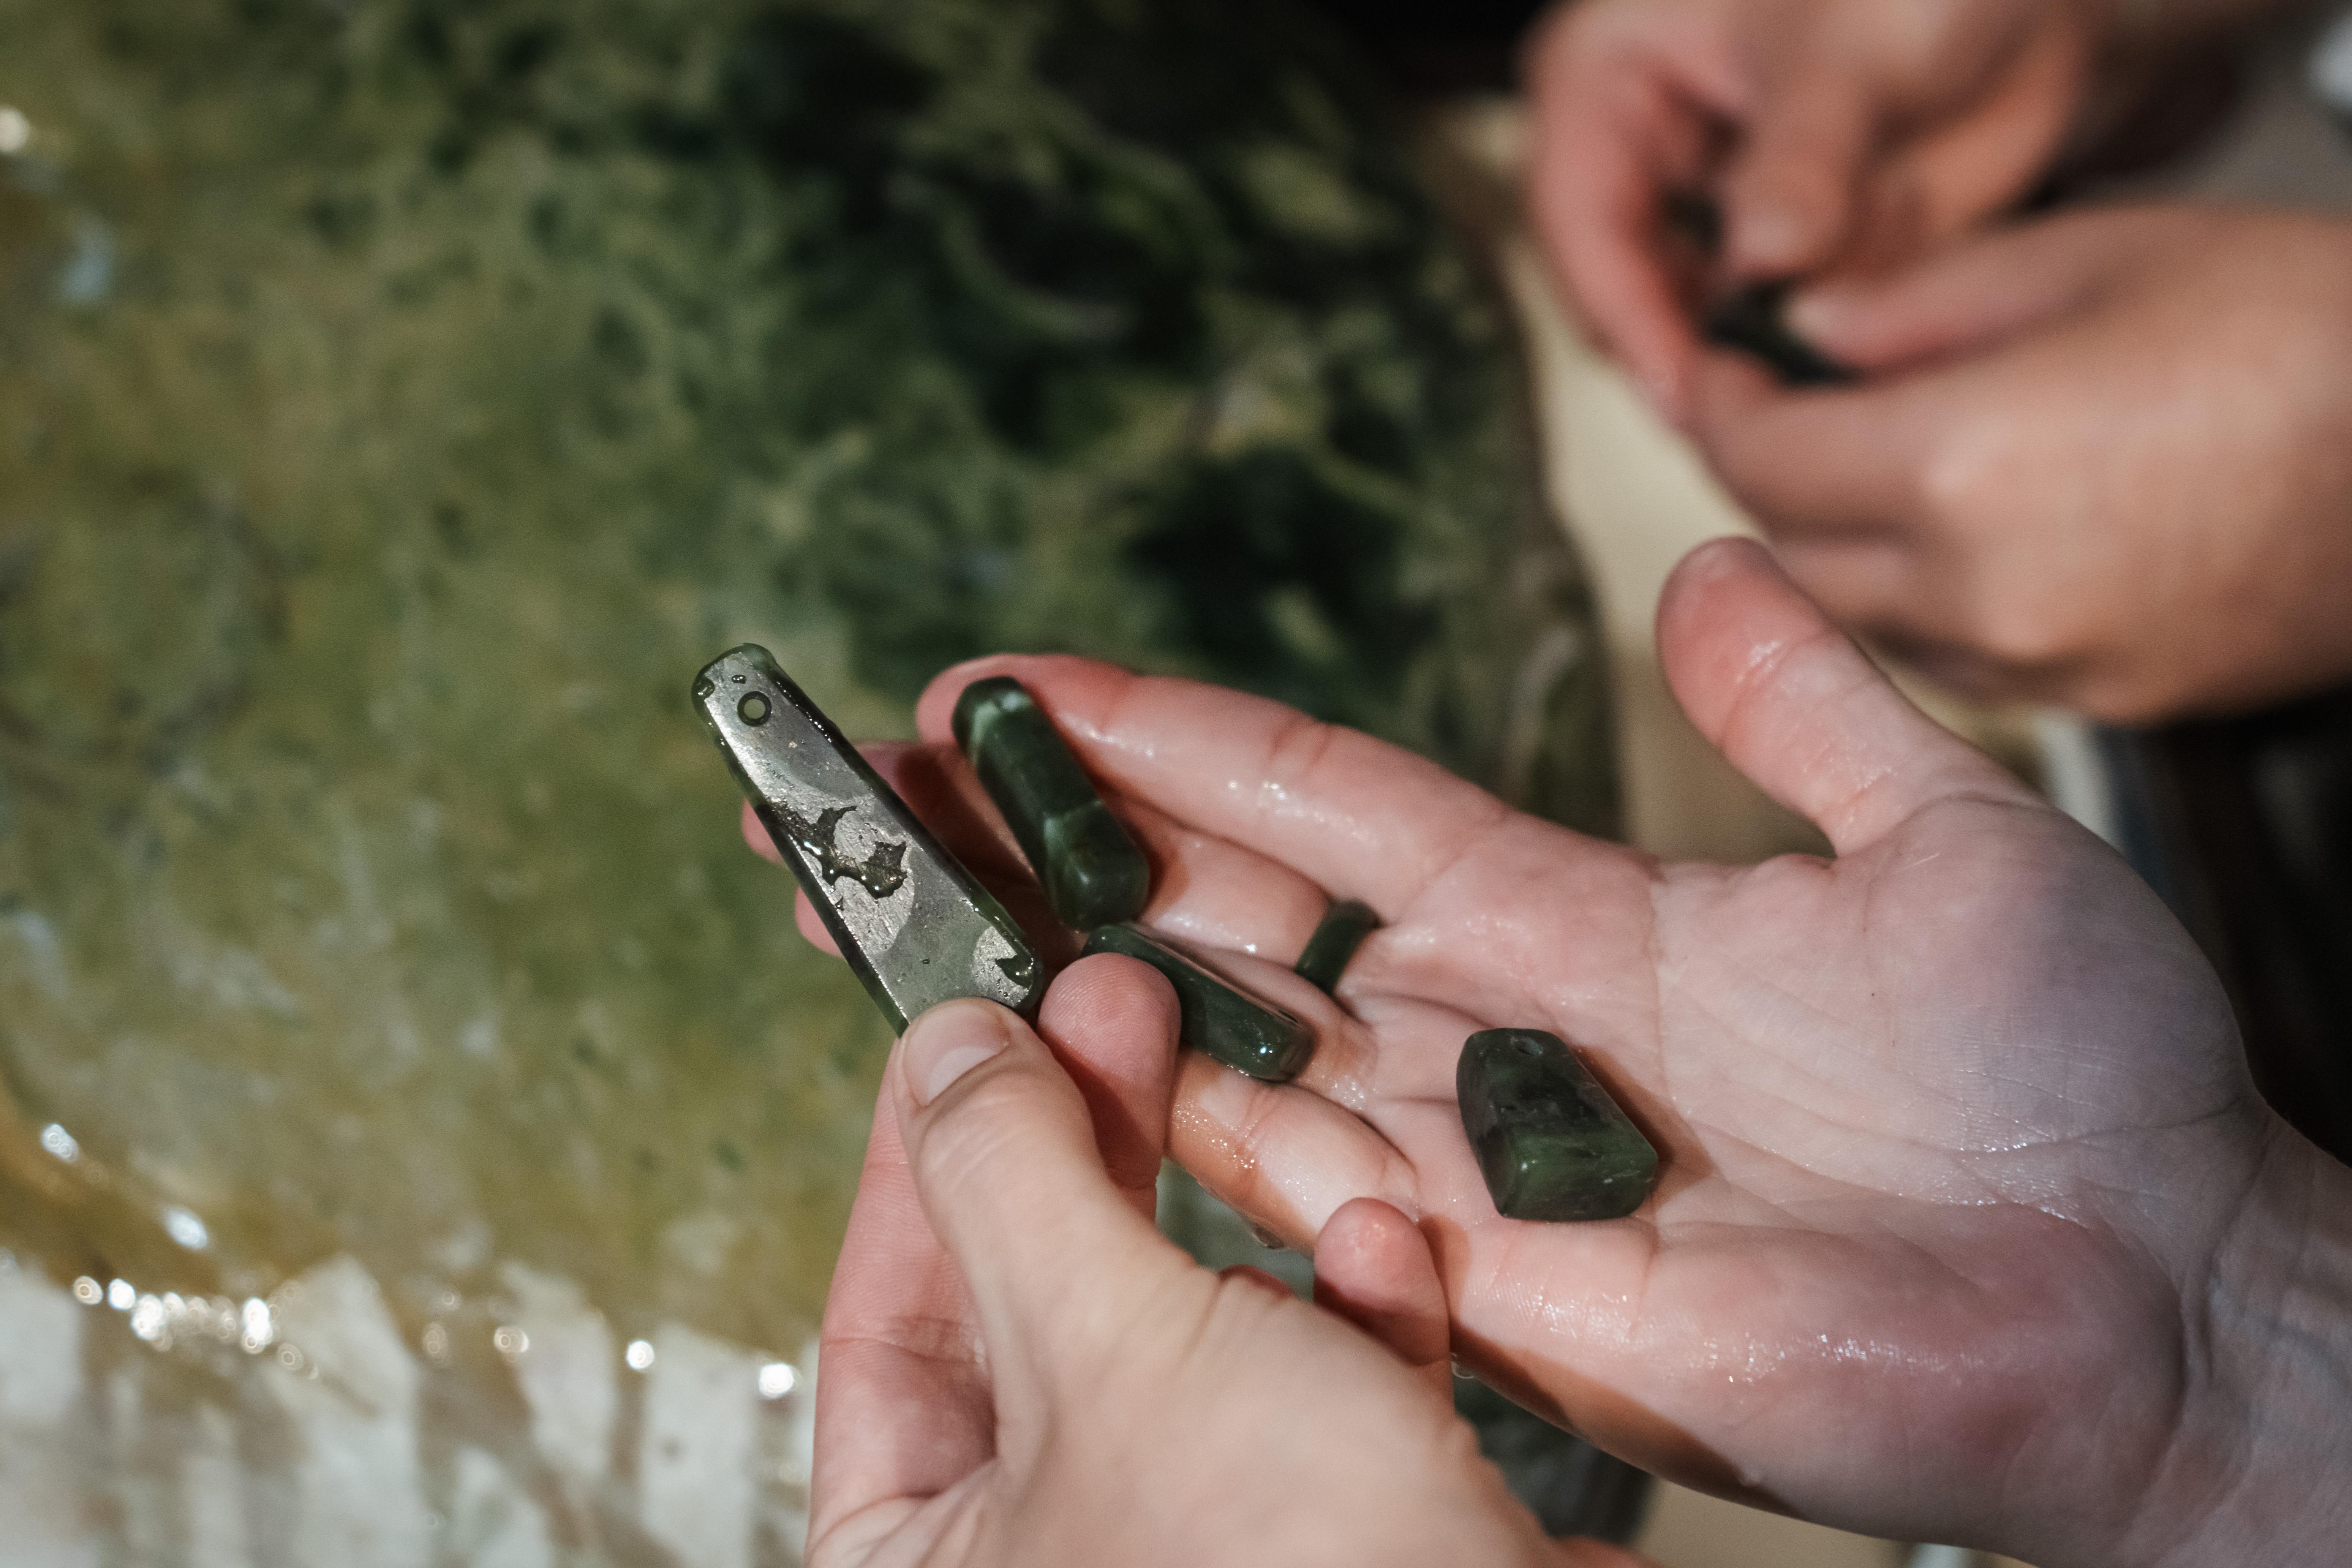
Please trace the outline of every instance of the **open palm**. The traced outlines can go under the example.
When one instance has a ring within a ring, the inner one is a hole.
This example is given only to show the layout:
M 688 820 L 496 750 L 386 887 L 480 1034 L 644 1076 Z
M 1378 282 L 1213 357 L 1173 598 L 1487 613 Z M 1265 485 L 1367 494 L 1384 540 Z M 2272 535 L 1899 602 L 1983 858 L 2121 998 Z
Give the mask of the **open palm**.
M 1838 854 L 1740 868 L 1668 864 L 1527 817 L 1412 755 L 1254 698 L 1066 658 L 995 659 L 947 673 L 924 698 L 919 722 L 936 746 L 956 693 L 982 669 L 1016 673 L 1045 703 L 1156 860 L 1151 923 L 1318 1025 L 1318 1058 L 1298 1083 L 1266 1087 L 1188 1057 L 1170 1148 L 1209 1188 L 1297 1246 L 1352 1196 L 1380 1195 L 1419 1217 L 1446 1282 L 1457 1358 L 1509 1392 L 1648 1467 L 1856 1526 L 1964 1540 L 1993 1515 L 2057 1521 L 2035 1540 L 1990 1542 L 2049 1553 L 2167 1527 L 2147 1500 L 2187 1445 L 2200 1390 L 2200 1292 L 2278 1126 L 2251 1090 L 2221 989 L 2176 922 L 2114 854 L 1908 706 L 1752 545 L 1722 543 L 1685 563 L 1661 613 L 1661 647 L 1685 709 L 1738 766 L 1826 831 Z M 1494 1213 L 1460 1124 L 1452 1086 L 1465 1037 L 1491 1026 L 1546 1026 L 1576 1044 L 1662 1151 L 1658 1194 L 1629 1220 L 1565 1226 L 1513 1222 Z M 1285 968 L 1331 896 L 1364 898 L 1384 919 L 1328 1001 Z

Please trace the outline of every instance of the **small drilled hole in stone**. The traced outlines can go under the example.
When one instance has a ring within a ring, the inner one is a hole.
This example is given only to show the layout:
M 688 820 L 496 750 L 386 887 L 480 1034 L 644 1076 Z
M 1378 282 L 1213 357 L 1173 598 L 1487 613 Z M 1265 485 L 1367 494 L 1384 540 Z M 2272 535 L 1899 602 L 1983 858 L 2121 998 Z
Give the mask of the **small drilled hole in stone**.
M 757 726 L 763 724 L 770 714 L 771 705 L 767 697 L 760 692 L 754 691 L 745 695 L 738 704 L 739 716 L 748 724 Z
M 1528 1038 L 1523 1038 L 1517 1042 L 1517 1048 L 1521 1054 L 1533 1058 L 1543 1056 L 1546 1052 L 1542 1041 Z

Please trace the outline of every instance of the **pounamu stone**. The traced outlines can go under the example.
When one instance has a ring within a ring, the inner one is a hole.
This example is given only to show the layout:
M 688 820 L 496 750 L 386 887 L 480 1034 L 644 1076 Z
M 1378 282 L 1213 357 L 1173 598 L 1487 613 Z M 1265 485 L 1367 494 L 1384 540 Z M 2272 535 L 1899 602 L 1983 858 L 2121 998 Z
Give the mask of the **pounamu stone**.
M 1497 1211 L 1507 1217 L 1535 1221 L 1597 1220 L 1625 1216 L 1637 1209 L 1655 1185 L 1658 1162 L 1655 1151 L 1562 1039 L 1545 1031 L 1504 1028 L 1474 1033 L 1465 1043 L 1457 1069 L 1457 1094 L 1464 1125 Z
M 1133 919 L 1141 913 L 1150 893 L 1150 864 L 1112 813 L 1033 695 L 1013 677 L 996 677 L 972 682 L 961 694 L 951 720 L 955 739 L 1010 826 L 1058 919 L 1079 931 Z
M 929 832 L 763 647 L 747 644 L 729 651 L 699 672 L 693 695 L 737 779 L 838 946 L 895 1031 L 938 1002 L 982 996 L 1024 1013 L 1033 1011 L 1046 984 L 1042 965 L 1018 925 Z
M 1175 949 L 1130 923 L 1105 926 L 1089 934 L 1086 953 L 1118 952 L 1152 965 L 1171 982 L 1181 1005 L 1182 1043 L 1249 1077 L 1270 1082 L 1285 1082 L 1296 1077 L 1312 1057 L 1316 1041 L 1311 1026 L 1287 1010 L 1248 994 Z
M 1702 323 L 1702 334 L 1712 342 L 1743 352 L 1763 362 L 1783 383 L 1794 386 L 1840 385 L 1854 381 L 1853 370 L 1823 354 L 1788 328 L 1784 312 L 1789 286 L 1784 282 L 1767 282 L 1743 289 L 1711 309 Z
M 1367 904 L 1349 899 L 1333 903 L 1316 928 L 1296 965 L 1296 972 L 1328 994 L 1334 993 L 1340 977 L 1364 939 L 1381 925 L 1378 916 Z

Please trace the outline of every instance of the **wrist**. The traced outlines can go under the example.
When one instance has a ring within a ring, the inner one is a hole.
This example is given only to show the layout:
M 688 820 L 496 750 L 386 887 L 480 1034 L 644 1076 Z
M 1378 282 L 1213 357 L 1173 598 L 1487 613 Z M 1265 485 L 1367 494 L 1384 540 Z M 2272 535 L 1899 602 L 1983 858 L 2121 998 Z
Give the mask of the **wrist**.
M 2189 1369 L 2192 1386 L 2167 1465 L 2151 1484 L 2138 1531 L 2119 1561 L 2161 1567 L 2259 1562 L 2273 1568 L 2339 1563 L 2352 1527 L 2352 1173 L 2273 1118 L 2269 1150 L 2244 1210 L 2214 1257 L 2209 1277 L 2184 1305 L 2204 1319 L 2190 1341 L 2207 1364 Z

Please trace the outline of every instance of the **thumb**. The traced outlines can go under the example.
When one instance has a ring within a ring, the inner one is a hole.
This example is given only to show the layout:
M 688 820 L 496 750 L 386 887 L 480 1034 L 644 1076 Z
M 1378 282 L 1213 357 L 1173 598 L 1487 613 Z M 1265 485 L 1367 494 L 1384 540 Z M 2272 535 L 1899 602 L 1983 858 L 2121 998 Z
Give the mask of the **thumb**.
M 2039 807 L 2039 799 L 2002 769 L 1916 710 L 1783 574 L 1762 546 L 1748 540 L 1718 540 L 1700 547 L 1677 565 L 1662 596 L 1657 623 L 1660 655 L 1676 698 L 1696 726 L 1747 777 L 1822 829 L 1840 855 L 1864 848 L 1924 807 L 1946 797 L 2000 798 Z
M 1133 1206 L 1108 1173 L 1086 1100 L 1043 1040 L 1015 1014 L 985 1001 L 961 999 L 932 1008 L 913 1021 L 898 1047 L 887 1081 L 924 1215 L 969 1288 L 992 1361 L 1001 1366 L 1016 1357 L 1034 1365 L 1036 1347 L 1097 1336 L 1078 1315 L 1092 1313 L 1097 1327 L 1115 1333 L 1137 1295 L 1155 1290 L 1184 1260 Z

